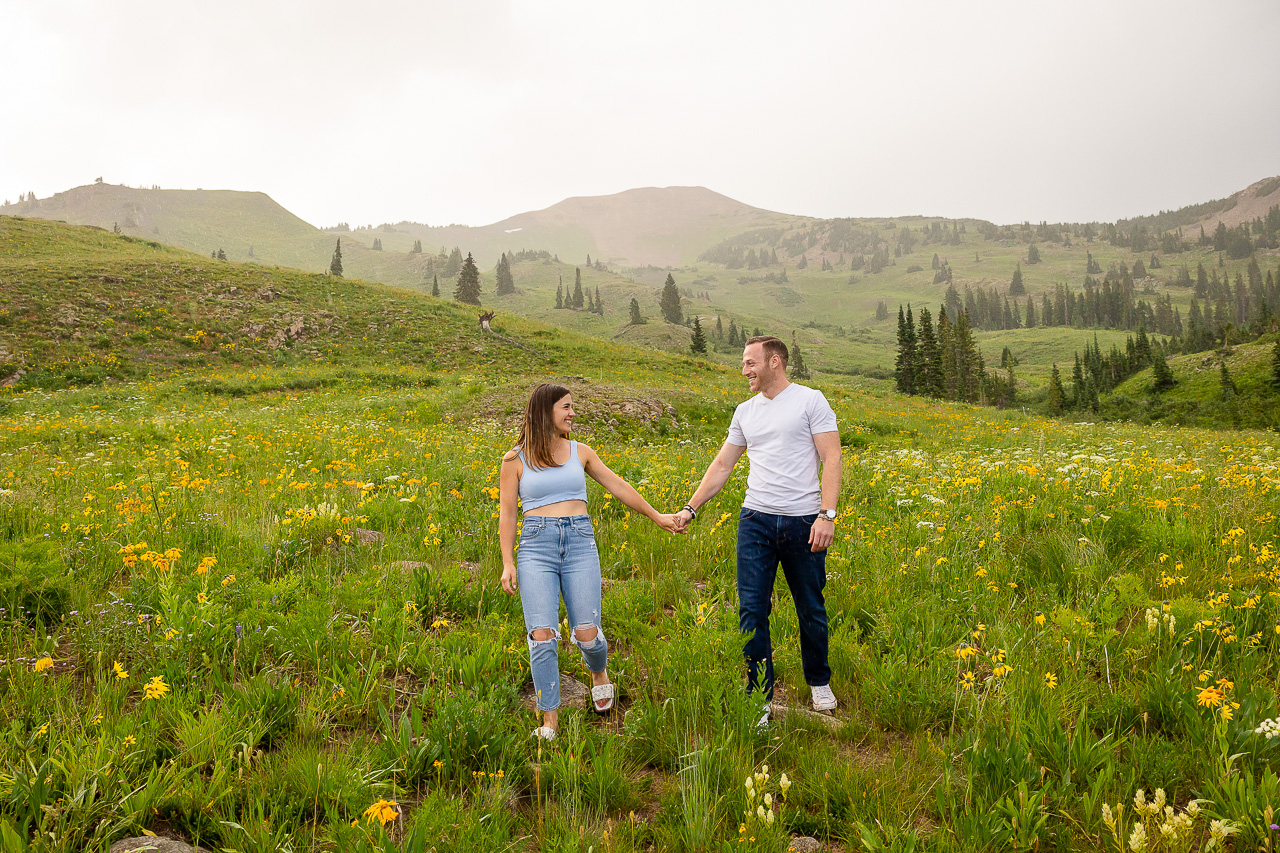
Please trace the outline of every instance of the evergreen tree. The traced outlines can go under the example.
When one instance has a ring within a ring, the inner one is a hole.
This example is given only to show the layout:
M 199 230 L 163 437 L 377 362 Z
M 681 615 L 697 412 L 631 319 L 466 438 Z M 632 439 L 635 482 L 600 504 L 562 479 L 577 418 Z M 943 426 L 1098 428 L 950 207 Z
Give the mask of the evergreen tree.
M 565 307 L 564 303 L 563 284 L 562 277 L 557 287 L 555 309 L 562 309 Z
M 1036 244 L 1033 243 L 1028 246 L 1028 254 L 1027 259 L 1030 266 L 1041 262 L 1041 258 L 1039 250 Z
M 919 321 L 919 330 L 917 336 L 917 365 L 915 373 L 915 386 L 917 393 L 937 398 L 942 396 L 942 384 L 941 375 L 942 361 L 930 313 L 926 307 L 921 309 Z M 945 316 L 944 312 L 940 318 Z
M 1280 338 L 1278 338 L 1272 352 L 1272 367 L 1271 371 L 1272 375 L 1271 382 L 1273 387 L 1280 391 Z
M 575 282 L 573 294 L 571 300 L 571 306 L 575 309 L 583 309 L 585 300 L 582 285 L 581 272 L 581 268 L 575 267 Z
M 1238 391 L 1237 387 L 1229 372 L 1224 360 L 1220 364 L 1220 382 L 1223 398 L 1228 399 L 1237 395 Z
M 1047 400 L 1048 413 L 1052 416 L 1057 416 L 1063 414 L 1065 403 L 1065 395 L 1057 365 L 1055 362 L 1052 369 Z
M 629 309 L 629 325 L 641 325 L 646 323 L 640 312 L 640 307 L 637 299 L 634 297 L 630 300 Z
M 221 248 L 219 248 L 216 254 L 217 259 L 225 261 L 227 257 L 224 250 Z
M 1168 365 L 1163 351 L 1157 348 L 1154 353 L 1152 361 L 1153 369 L 1153 390 L 1158 393 L 1168 390 L 1175 386 L 1176 381 Z
M 706 341 L 699 318 L 696 315 L 692 320 L 692 334 L 690 347 L 693 354 L 705 354 L 707 350 Z
M 802 380 L 807 380 L 811 378 L 810 373 L 803 359 L 803 355 L 796 339 L 795 333 L 793 330 L 793 339 L 789 354 L 789 360 L 788 371 L 793 379 Z
M 595 310 L 598 315 L 604 317 L 604 307 L 599 288 L 597 285 L 595 291 Z
M 715 330 L 715 336 L 718 342 L 719 341 L 723 340 L 724 334 L 724 330 L 721 317 L 717 314 Z
M 1025 327 L 1029 329 L 1034 328 L 1037 323 L 1037 318 L 1034 305 L 1034 298 L 1028 298 L 1026 305 L 1026 312 Z
M 377 251 L 383 251 L 383 247 L 380 238 L 375 238 L 372 245 L 372 250 Z
M 683 320 L 680 295 L 673 277 L 669 272 L 665 282 L 659 304 L 664 320 L 669 323 L 682 324 Z
M 432 288 L 431 295 L 435 297 L 439 297 L 440 293 L 438 281 L 438 275 L 433 275 L 433 284 Z
M 1011 282 L 1009 289 L 1009 295 L 1014 296 L 1021 296 L 1026 294 L 1026 290 L 1024 284 L 1019 262 L 1016 267 Z
M 456 301 L 477 306 L 481 304 L 480 296 L 481 294 L 480 275 L 470 251 L 464 261 L 456 283 L 454 297 Z
M 910 319 L 910 308 L 906 313 L 900 304 L 898 319 L 898 351 L 895 363 L 895 377 L 897 391 L 913 396 L 916 392 L 915 383 L 915 375 L 917 355 L 914 324 Z
M 508 295 L 515 293 L 515 287 L 510 265 L 510 261 L 507 255 L 503 253 L 498 263 L 496 270 L 496 295 Z
M 973 336 L 968 310 L 961 312 L 953 330 L 952 337 L 956 379 L 956 400 L 967 402 L 980 402 L 984 372 L 981 356 Z
M 415 240 L 413 247 L 410 252 L 410 254 L 421 254 L 423 251 L 422 247 L 421 240 Z
M 1072 387 L 1071 404 L 1073 408 L 1080 408 L 1084 402 L 1085 384 L 1081 359 L 1079 353 L 1075 353 L 1072 381 Z
M 343 277 L 343 271 L 341 247 L 341 241 L 338 237 L 332 258 L 330 268 L 330 273 L 335 276 L 339 277 Z
M 588 313 L 595 313 L 595 305 L 591 290 L 589 287 L 586 291 L 586 298 L 587 302 L 586 306 Z
M 731 347 L 737 347 L 741 342 L 735 321 L 731 318 L 728 332 L 727 345 Z

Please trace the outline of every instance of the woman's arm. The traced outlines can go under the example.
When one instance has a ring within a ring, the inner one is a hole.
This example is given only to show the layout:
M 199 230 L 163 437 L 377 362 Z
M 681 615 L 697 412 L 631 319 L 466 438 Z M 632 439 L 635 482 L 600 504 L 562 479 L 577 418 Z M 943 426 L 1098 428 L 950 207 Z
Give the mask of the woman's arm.
M 503 457 L 500 473 L 500 490 L 499 535 L 503 569 L 500 581 L 504 590 L 511 594 L 515 594 L 517 577 L 515 557 L 516 529 L 518 505 L 518 485 L 523 466 L 514 450 Z
M 634 487 L 604 464 L 593 449 L 578 441 L 580 458 L 585 471 L 589 475 L 627 507 L 645 516 L 664 529 L 670 532 L 677 532 L 677 526 L 673 515 L 659 513 L 644 499 Z

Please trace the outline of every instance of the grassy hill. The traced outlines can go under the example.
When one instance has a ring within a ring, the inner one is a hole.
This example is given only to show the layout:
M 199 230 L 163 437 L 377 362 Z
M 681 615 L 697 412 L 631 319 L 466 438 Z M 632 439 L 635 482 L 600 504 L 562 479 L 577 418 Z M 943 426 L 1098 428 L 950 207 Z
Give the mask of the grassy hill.
M 408 365 L 448 373 L 466 365 L 490 365 L 516 376 L 526 371 L 591 375 L 604 359 L 614 373 L 623 373 L 638 361 L 680 369 L 696 369 L 689 359 L 611 344 L 514 315 L 502 315 L 494 327 L 527 349 L 480 331 L 474 309 L 420 293 L 352 279 L 210 259 L 169 246 L 95 228 L 0 215 L 0 381 L 9 380 L 18 388 L 57 388 L 209 369 L 244 370 L 265 366 L 298 368 L 342 364 L 395 372 Z
M 73 224 L 89 225 L 145 240 L 180 247 L 205 256 L 222 250 L 228 260 L 318 272 L 328 271 L 337 239 L 301 220 L 263 193 L 221 190 L 178 190 L 142 189 L 103 183 L 78 187 L 45 199 L 15 203 L 0 209 L 6 215 L 64 221 Z M 423 280 L 420 259 L 405 254 L 372 252 L 358 241 L 348 241 L 343 250 L 344 272 L 350 277 L 398 285 L 418 284 Z
M 1219 350 L 1170 357 L 1168 363 L 1177 383 L 1172 389 L 1158 393 L 1153 388 L 1153 372 L 1150 368 L 1130 378 L 1101 400 L 1100 413 L 1107 418 L 1129 420 L 1139 423 L 1159 423 L 1234 429 L 1246 428 L 1280 430 L 1280 399 L 1274 382 L 1273 361 L 1277 336 L 1271 333 L 1253 343 L 1233 346 L 1226 352 Z M 1222 368 L 1227 372 L 1228 382 L 1223 381 Z

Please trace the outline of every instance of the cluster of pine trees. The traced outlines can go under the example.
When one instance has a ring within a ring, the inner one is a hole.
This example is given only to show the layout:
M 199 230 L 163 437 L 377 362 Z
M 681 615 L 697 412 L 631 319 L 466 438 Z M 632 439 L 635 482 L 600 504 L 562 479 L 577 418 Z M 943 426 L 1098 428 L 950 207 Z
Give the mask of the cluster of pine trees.
M 1100 394 L 1108 393 L 1127 379 L 1150 366 L 1154 370 L 1154 390 L 1161 392 L 1173 387 L 1176 383 L 1166 359 L 1168 349 L 1159 339 L 1151 340 L 1144 327 L 1139 327 L 1136 337 L 1128 335 L 1124 350 L 1115 345 L 1104 356 L 1095 334 L 1092 345 L 1086 344 L 1083 355 L 1077 352 L 1075 356 L 1070 390 L 1064 388 L 1057 364 L 1053 366 L 1047 396 L 1047 407 L 1050 414 L 1057 415 L 1069 410 L 1098 410 Z
M 945 305 L 939 307 L 936 328 L 928 308 L 921 309 L 918 327 L 910 307 L 899 309 L 897 354 L 894 373 L 897 389 L 902 393 L 977 404 L 1011 405 L 1014 401 L 1016 385 L 1013 374 L 1013 359 L 1006 354 L 1003 376 L 987 374 L 981 352 L 976 345 L 968 312 L 961 310 L 953 322 Z
M 1263 273 L 1254 256 L 1243 274 L 1237 273 L 1233 283 L 1226 274 L 1219 278 L 1217 268 L 1207 273 L 1202 264 L 1197 267 L 1193 299 L 1188 312 L 1186 328 L 1178 331 L 1177 351 L 1187 353 L 1202 352 L 1220 345 L 1254 339 L 1272 330 L 1280 316 L 1280 269 Z
M 555 309 L 587 310 L 589 312 L 600 316 L 604 316 L 604 306 L 598 285 L 595 289 L 594 296 L 589 288 L 584 291 L 582 284 L 581 268 L 575 267 L 575 283 L 571 293 L 566 294 L 562 282 L 557 287 Z
M 459 247 L 455 247 L 448 253 L 442 248 L 438 254 L 428 256 L 424 276 L 433 276 L 438 275 L 447 279 L 454 278 L 461 272 L 464 260 Z

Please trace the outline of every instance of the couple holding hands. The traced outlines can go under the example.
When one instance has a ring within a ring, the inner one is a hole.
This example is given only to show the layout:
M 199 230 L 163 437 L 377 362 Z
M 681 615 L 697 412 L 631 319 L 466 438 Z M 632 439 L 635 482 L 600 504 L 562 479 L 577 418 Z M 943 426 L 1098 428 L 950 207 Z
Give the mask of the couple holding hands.
M 781 565 L 797 609 L 803 670 L 815 711 L 832 711 L 838 704 L 829 684 L 828 629 L 824 597 L 826 548 L 832 543 L 842 474 L 841 448 L 835 415 L 822 392 L 787 380 L 788 347 L 775 336 L 757 336 L 746 341 L 741 369 L 753 396 L 736 407 L 727 438 L 688 503 L 676 514 L 660 514 L 628 483 L 609 469 L 592 449 L 569 438 L 575 413 L 569 389 L 549 383 L 537 386 L 528 401 L 518 445 L 504 456 L 501 464 L 499 533 L 503 561 L 502 588 L 521 597 L 533 679 L 543 719 L 534 736 L 554 739 L 560 702 L 558 651 L 559 605 L 563 596 L 573 640 L 592 675 L 592 706 L 600 714 L 613 708 L 614 690 L 607 673 L 608 646 L 601 620 L 601 572 L 591 519 L 587 514 L 586 475 L 591 476 L 622 503 L 672 533 L 684 534 L 700 508 L 721 490 L 744 451 L 750 460 L 747 491 L 738 523 L 737 576 L 740 630 L 749 636 L 744 645 L 749 691 L 761 687 L 765 697 L 761 726 L 769 721 L 774 678 L 769 623 L 776 570 Z M 524 515 L 516 555 L 518 506 Z

